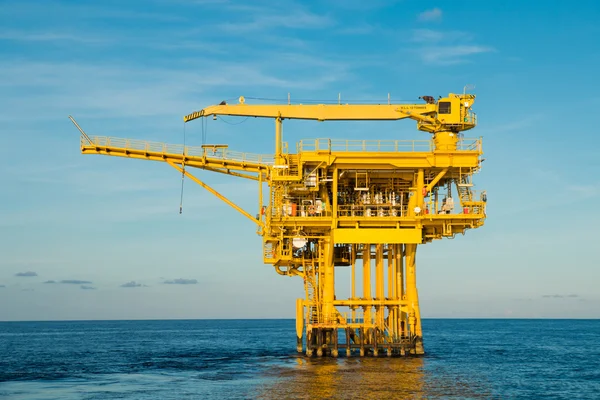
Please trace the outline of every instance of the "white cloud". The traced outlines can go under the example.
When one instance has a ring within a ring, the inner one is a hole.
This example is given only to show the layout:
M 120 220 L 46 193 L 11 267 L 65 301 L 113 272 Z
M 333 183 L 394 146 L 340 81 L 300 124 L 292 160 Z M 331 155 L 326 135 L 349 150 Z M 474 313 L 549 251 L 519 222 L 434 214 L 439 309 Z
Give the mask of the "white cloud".
M 137 281 L 130 281 L 121 285 L 120 286 L 120 287 L 127 288 L 135 288 L 144 286 L 140 283 L 135 282 Z
M 457 41 L 467 41 L 472 40 L 472 35 L 466 32 L 460 31 L 445 31 L 429 29 L 416 29 L 412 31 L 410 41 L 418 43 L 435 43 L 443 41 L 447 43 Z
M 315 29 L 328 27 L 335 23 L 330 17 L 316 14 L 307 11 L 299 10 L 294 11 L 289 11 L 284 14 L 279 13 L 271 14 L 256 13 L 249 22 L 228 22 L 217 26 L 224 31 L 231 33 L 246 33 L 256 31 L 267 30 L 275 28 Z
M 367 23 L 361 23 L 359 24 L 355 24 L 345 27 L 339 29 L 335 31 L 335 33 L 349 35 L 363 35 L 372 33 L 377 29 L 374 25 Z
M 567 185 L 565 192 L 572 192 L 579 200 L 584 199 L 592 198 L 593 197 L 597 197 L 600 193 L 600 186 L 599 182 L 594 184 L 585 184 L 571 185 Z
M 508 122 L 504 122 L 504 121 L 500 124 L 493 126 L 489 126 L 481 127 L 480 133 L 484 135 L 503 132 L 512 132 L 522 130 L 531 127 L 549 117 L 542 113 L 534 113 L 523 118 L 513 120 Z
M 72 279 L 68 279 L 66 280 L 62 280 L 58 283 L 65 284 L 89 284 L 93 283 L 91 281 L 83 280 Z
M 486 46 L 474 45 L 455 45 L 451 46 L 433 46 L 425 47 L 418 51 L 419 55 L 423 62 L 427 64 L 448 65 L 463 63 L 468 61 L 467 56 L 489 52 L 494 50 L 491 48 Z
M 419 45 L 414 50 L 425 64 L 448 65 L 463 63 L 468 61 L 468 57 L 473 55 L 495 51 L 492 47 L 481 45 L 474 43 L 472 35 L 466 32 L 460 31 L 446 31 L 427 29 L 417 29 L 412 31 L 409 41 Z
M 180 278 L 176 278 L 178 279 L 168 280 L 167 280 L 162 283 L 167 284 L 174 284 L 183 285 L 196 284 L 198 283 L 197 279 L 192 279 Z
M 436 7 L 430 10 L 425 11 L 419 14 L 418 16 L 418 20 L 421 21 L 440 21 L 442 18 L 442 10 Z
M 19 272 L 15 274 L 15 276 L 20 277 L 35 277 L 39 275 L 35 272 L 31 271 L 27 271 L 25 272 Z
M 323 2 L 330 6 L 336 7 L 344 9 L 355 10 L 373 10 L 390 7 L 396 4 L 401 2 L 403 0 L 372 0 L 368 1 L 360 0 L 323 0 Z
M 172 67 L 156 67 L 141 65 L 21 61 L 17 63 L 0 63 L 0 85 L 6 93 L 10 90 L 17 94 L 29 91 L 27 96 L 10 96 L 0 103 L 4 110 L 6 119 L 22 120 L 25 115 L 28 121 L 37 119 L 64 118 L 69 114 L 80 116 L 103 116 L 152 117 L 172 115 L 180 115 L 193 104 L 212 104 L 198 95 L 209 93 L 217 88 L 222 92 L 232 87 L 241 90 L 249 88 L 275 88 L 288 90 L 293 89 L 321 88 L 330 83 L 346 78 L 349 67 L 342 60 L 336 61 L 299 54 L 282 54 L 276 67 L 269 59 L 263 60 L 258 57 L 252 61 L 239 64 L 217 60 L 190 60 Z M 325 67 L 312 74 L 305 71 L 314 71 L 316 67 Z
M 186 16 L 179 15 L 176 13 L 169 14 L 158 12 L 144 12 L 133 8 L 127 9 L 128 4 L 124 2 L 117 7 L 104 6 L 99 2 L 93 5 L 85 4 L 85 2 L 53 1 L 34 1 L 19 0 L 15 1 L 4 1 L 2 5 L 4 10 L 14 19 L 19 19 L 41 17 L 47 19 L 50 24 L 57 18 L 48 18 L 48 16 L 76 16 L 76 22 L 98 19 L 128 19 L 160 21 L 169 22 L 186 20 Z
M 67 41 L 91 44 L 94 43 L 104 43 L 108 41 L 103 38 L 97 38 L 87 35 L 80 35 L 67 33 L 51 32 L 14 31 L 7 31 L 3 32 L 0 32 L 0 40 L 28 41 L 35 42 L 46 42 Z

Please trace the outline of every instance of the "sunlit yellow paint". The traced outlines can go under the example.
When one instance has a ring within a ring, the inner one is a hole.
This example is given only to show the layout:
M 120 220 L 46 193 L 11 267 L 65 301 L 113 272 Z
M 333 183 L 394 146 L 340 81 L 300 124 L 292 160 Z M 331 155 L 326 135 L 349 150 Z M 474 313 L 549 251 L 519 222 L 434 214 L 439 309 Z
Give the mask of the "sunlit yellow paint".
M 263 239 L 263 258 L 265 263 L 274 265 L 277 274 L 302 277 L 305 287 L 305 298 L 296 302 L 296 331 L 299 351 L 305 350 L 307 355 L 338 354 L 338 349 L 346 341 L 337 339 L 348 336 L 354 345 L 345 353 L 359 352 L 363 354 L 420 354 L 424 353 L 416 275 L 416 252 L 419 245 L 482 226 L 484 222 L 486 198 L 473 192 L 472 175 L 480 170 L 482 151 L 482 140 L 462 138 L 460 132 L 474 128 L 477 122 L 471 108 L 476 97 L 471 94 L 450 94 L 438 100 L 428 96 L 423 104 L 329 104 L 307 105 L 285 104 L 253 105 L 240 98 L 240 104 L 222 104 L 208 107 L 185 117 L 186 122 L 202 117 L 226 115 L 273 118 L 275 122 L 275 155 L 262 155 L 232 151 L 225 145 L 183 146 L 107 137 L 89 136 L 73 121 L 81 133 L 81 151 L 85 154 L 97 154 L 166 162 L 209 191 L 256 224 Z M 305 119 L 318 121 L 355 120 L 398 120 L 406 118 L 416 120 L 418 130 L 431 133 L 429 140 L 374 140 L 306 139 L 298 142 L 294 153 L 283 139 L 283 119 Z M 258 181 L 258 215 L 253 216 L 202 182 L 189 172 L 192 167 Z M 336 274 L 351 273 L 351 296 L 347 299 L 336 297 Z M 268 199 L 262 196 L 263 182 L 270 187 Z M 374 255 L 375 281 L 371 277 L 371 251 Z

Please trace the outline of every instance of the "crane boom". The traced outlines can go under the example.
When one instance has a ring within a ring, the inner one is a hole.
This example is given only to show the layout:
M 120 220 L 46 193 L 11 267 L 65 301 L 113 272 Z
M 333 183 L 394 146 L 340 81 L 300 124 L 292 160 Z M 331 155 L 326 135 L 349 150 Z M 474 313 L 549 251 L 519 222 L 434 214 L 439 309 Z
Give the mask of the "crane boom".
M 432 104 L 410 105 L 389 104 L 384 105 L 364 104 L 352 104 L 332 105 L 328 104 L 306 105 L 285 105 L 281 104 L 271 105 L 250 105 L 242 103 L 233 105 L 227 104 L 210 106 L 200 111 L 189 115 L 184 118 L 185 122 L 205 116 L 218 115 L 262 117 L 272 118 L 314 120 L 320 121 L 363 120 L 397 120 L 410 117 L 404 111 L 408 111 L 422 115 L 435 114 L 436 106 Z
M 311 105 L 299 104 L 268 104 L 254 105 L 246 104 L 243 96 L 239 98 L 239 104 L 228 104 L 224 101 L 217 105 L 212 105 L 183 117 L 185 123 L 199 118 L 219 115 L 253 117 L 275 118 L 280 121 L 284 119 L 296 119 L 326 121 L 355 121 L 360 120 L 369 121 L 398 120 L 408 118 L 418 121 L 418 130 L 434 133 L 443 131 L 456 132 L 472 129 L 476 124 L 476 116 L 471 110 L 475 98 L 474 94 L 454 94 L 450 93 L 447 98 L 440 98 L 437 102 L 432 96 L 422 96 L 426 104 L 315 104 Z

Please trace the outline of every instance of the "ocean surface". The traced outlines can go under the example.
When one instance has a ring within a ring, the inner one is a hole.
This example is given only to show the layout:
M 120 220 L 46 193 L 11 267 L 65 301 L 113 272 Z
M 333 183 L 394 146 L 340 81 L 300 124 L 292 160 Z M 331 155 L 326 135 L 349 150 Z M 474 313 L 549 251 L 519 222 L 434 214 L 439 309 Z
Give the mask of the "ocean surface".
M 295 324 L 293 320 L 181 320 L 135 321 L 36 322 L 0 322 L 0 399 L 261 399 L 437 399 L 491 399 L 600 399 L 600 320 L 456 320 L 432 319 L 423 321 L 425 356 L 402 358 L 306 358 L 295 352 Z

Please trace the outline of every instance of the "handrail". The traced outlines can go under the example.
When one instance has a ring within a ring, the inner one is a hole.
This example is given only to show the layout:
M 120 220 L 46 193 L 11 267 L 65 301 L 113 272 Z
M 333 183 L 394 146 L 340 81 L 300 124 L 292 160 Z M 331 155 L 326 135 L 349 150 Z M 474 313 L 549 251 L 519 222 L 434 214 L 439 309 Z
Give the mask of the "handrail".
M 232 151 L 225 147 L 197 146 L 186 146 L 179 144 L 170 144 L 133 139 L 101 136 L 90 136 L 91 144 L 86 137 L 81 136 L 81 147 L 111 147 L 126 150 L 133 150 L 166 154 L 174 154 L 192 157 L 207 157 L 231 161 L 253 163 L 267 165 L 274 165 L 274 155 L 269 155 Z M 433 140 L 355 140 L 333 139 L 304 139 L 297 143 L 297 149 L 299 153 L 303 151 L 326 152 L 429 152 L 434 150 Z M 481 139 L 462 138 L 457 141 L 457 151 L 481 151 Z
M 133 139 L 99 136 L 91 136 L 91 145 L 86 139 L 82 137 L 81 142 L 81 147 L 92 147 L 96 146 L 117 148 L 125 150 L 133 150 L 158 153 L 163 154 L 170 154 L 183 155 L 187 157 L 207 157 L 231 161 L 252 163 L 268 165 L 274 165 L 274 155 L 266 155 L 233 151 L 223 147 L 193 146 L 186 146 L 178 144 L 168 144 L 160 142 L 153 142 Z
M 303 139 L 297 143 L 297 151 L 300 153 L 304 151 L 307 152 L 430 152 L 435 149 L 433 140 L 352 140 L 338 139 L 319 138 L 315 139 Z M 457 151 L 480 151 L 480 139 L 470 138 L 462 138 L 457 141 Z

